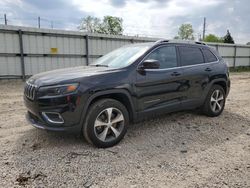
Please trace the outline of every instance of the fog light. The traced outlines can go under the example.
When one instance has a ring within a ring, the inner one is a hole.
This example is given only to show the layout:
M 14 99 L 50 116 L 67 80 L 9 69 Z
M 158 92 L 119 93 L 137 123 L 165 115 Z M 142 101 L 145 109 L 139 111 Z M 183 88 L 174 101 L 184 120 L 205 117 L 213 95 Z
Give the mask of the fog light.
M 64 122 L 64 120 L 60 114 L 56 112 L 42 112 L 42 116 L 44 117 L 47 122 L 54 124 L 63 124 Z

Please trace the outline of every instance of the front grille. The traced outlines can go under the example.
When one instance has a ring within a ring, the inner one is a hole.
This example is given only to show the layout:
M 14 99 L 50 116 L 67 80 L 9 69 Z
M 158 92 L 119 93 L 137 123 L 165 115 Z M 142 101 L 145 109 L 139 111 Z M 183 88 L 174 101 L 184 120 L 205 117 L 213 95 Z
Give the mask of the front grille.
M 26 97 L 32 100 L 34 100 L 37 86 L 34 85 L 26 82 L 25 89 L 24 88 L 24 93 Z

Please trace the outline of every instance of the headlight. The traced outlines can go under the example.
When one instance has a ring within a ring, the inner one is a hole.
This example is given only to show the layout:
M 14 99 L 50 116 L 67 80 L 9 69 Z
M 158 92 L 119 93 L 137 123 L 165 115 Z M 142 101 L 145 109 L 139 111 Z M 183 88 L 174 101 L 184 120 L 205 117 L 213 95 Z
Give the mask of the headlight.
M 63 85 L 51 86 L 40 87 L 38 93 L 38 97 L 55 96 L 62 96 L 76 92 L 77 89 L 79 85 L 78 83 L 74 83 L 72 84 L 67 84 Z

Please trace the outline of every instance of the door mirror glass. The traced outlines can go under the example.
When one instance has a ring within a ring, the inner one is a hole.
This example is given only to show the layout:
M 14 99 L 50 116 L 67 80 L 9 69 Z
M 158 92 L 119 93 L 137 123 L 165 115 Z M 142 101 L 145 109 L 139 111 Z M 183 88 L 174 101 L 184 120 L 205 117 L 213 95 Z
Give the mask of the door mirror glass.
M 147 69 L 159 69 L 160 65 L 159 61 L 157 60 L 151 59 L 147 59 L 149 60 L 146 60 L 141 64 L 140 69 L 144 69 L 142 70 Z

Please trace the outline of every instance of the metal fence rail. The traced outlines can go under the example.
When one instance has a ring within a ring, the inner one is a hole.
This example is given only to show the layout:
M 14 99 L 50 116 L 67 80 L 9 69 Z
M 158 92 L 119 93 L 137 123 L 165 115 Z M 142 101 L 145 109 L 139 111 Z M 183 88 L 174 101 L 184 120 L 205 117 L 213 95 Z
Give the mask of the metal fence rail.
M 44 29 L 10 26 L 0 25 L 0 78 L 21 78 L 25 79 L 25 77 L 41 72 L 56 69 L 76 66 L 87 65 L 94 61 L 97 58 L 117 48 L 127 44 L 142 42 L 149 42 L 156 41 L 156 38 L 129 37 L 127 36 L 117 36 L 98 34 L 78 32 L 59 30 Z M 235 45 L 223 44 L 209 43 L 209 45 L 217 49 L 220 53 L 232 67 L 241 66 L 250 66 L 250 46 L 244 45 Z
M 249 66 L 250 66 L 250 46 L 248 45 L 229 44 L 215 43 L 206 43 L 210 46 L 214 47 L 220 54 L 228 63 L 230 67 Z

